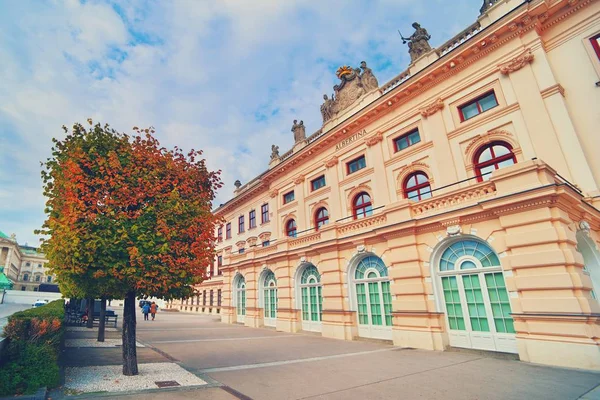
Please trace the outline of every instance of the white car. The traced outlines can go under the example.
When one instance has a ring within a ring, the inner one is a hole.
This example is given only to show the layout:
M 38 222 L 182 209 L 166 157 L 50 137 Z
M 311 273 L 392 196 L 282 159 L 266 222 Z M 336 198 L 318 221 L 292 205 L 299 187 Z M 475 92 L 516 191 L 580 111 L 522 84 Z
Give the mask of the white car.
M 38 300 L 31 306 L 36 307 L 38 307 L 46 305 L 49 302 L 46 300 Z

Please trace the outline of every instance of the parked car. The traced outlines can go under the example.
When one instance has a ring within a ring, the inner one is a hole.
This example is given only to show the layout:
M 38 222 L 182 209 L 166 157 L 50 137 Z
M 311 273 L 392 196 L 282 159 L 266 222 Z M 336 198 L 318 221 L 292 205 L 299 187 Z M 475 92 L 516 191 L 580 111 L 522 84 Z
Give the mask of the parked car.
M 38 300 L 31 306 L 34 307 L 38 307 L 46 305 L 49 302 L 46 300 Z

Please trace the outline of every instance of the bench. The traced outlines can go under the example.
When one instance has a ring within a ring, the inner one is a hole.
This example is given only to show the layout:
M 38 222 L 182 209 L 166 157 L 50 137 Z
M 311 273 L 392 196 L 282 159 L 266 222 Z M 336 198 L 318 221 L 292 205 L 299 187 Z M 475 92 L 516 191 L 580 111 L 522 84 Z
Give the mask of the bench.
M 115 315 L 105 315 L 105 322 L 106 324 L 113 323 L 114 328 L 118 327 L 117 326 L 117 323 L 118 315 L 114 314 Z M 94 315 L 93 320 L 93 322 L 94 324 L 98 323 L 99 325 L 99 315 Z

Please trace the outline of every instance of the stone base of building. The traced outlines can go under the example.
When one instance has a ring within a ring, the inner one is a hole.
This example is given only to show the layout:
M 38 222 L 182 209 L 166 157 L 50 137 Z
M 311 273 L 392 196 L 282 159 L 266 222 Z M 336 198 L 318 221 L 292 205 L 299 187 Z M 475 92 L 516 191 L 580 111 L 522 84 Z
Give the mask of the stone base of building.
M 393 342 L 395 346 L 412 348 L 430 350 L 444 350 L 447 346 L 447 336 L 440 332 L 409 330 L 393 330 Z
M 521 361 L 554 366 L 583 369 L 600 370 L 600 343 L 574 343 L 543 340 L 527 338 L 517 338 L 517 344 Z

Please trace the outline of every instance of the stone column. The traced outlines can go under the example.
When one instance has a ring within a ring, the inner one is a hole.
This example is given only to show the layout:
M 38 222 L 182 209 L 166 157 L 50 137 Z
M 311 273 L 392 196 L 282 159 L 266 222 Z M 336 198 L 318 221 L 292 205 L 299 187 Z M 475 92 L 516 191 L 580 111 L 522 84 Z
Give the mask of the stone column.
M 292 288 L 291 286 L 292 282 L 293 271 L 290 265 L 279 265 L 274 271 L 277 281 L 277 312 L 276 329 L 279 331 L 292 332 L 295 310 L 293 309 Z
M 533 70 L 530 64 L 536 56 L 541 59 L 539 50 L 535 55 L 530 52 L 526 52 L 499 66 L 500 72 L 505 76 L 501 79 L 509 79 L 516 94 L 524 121 L 537 157 L 546 163 L 567 179 L 572 180 L 573 175 L 566 161 L 564 152 L 540 91 L 540 88 Z
M 340 339 L 351 340 L 358 335 L 357 319 L 356 314 L 350 310 L 350 304 L 348 296 L 348 284 L 346 276 L 347 260 L 336 250 L 332 250 L 325 253 L 321 254 L 321 261 L 318 266 L 321 277 L 323 302 L 322 303 L 322 336 L 327 337 Z
M 388 250 L 384 255 L 384 261 L 388 267 L 391 281 L 390 289 L 392 296 L 393 324 L 393 345 L 433 350 L 443 350 L 445 346 L 443 334 L 443 313 L 436 312 L 429 299 L 433 294 L 430 269 L 428 261 L 430 254 L 426 245 L 418 243 L 417 233 L 411 230 L 387 235 L 387 246 Z
M 572 178 L 585 192 L 597 192 L 598 188 L 594 180 L 590 166 L 587 160 L 566 104 L 565 99 L 568 95 L 558 81 L 552 70 L 545 51 L 541 44 L 538 37 L 532 47 L 532 54 L 534 58 L 531 67 L 548 115 L 552 124 L 556 128 L 556 133 Z
M 441 111 L 444 107 L 443 101 L 439 99 L 420 110 L 424 132 L 420 132 L 422 142 L 428 137 L 433 143 L 433 158 L 439 160 L 444 160 L 444 168 L 437 169 L 433 172 L 438 176 L 428 177 L 435 180 L 435 185 L 432 185 L 432 189 L 455 183 L 459 180 L 456 169 L 455 160 L 451 155 L 452 153 L 447 135 L 447 131 Z M 451 187 L 445 190 L 455 190 L 457 187 Z
M 383 136 L 381 132 L 379 132 L 365 140 L 368 147 L 367 151 L 368 155 L 368 161 L 372 164 L 373 170 L 373 174 L 370 183 L 372 186 L 372 194 L 374 203 L 374 207 L 377 207 L 390 204 L 390 189 L 388 185 L 387 174 L 383 160 L 385 159 L 382 146 Z
M 511 298 L 519 355 L 522 361 L 576 368 L 600 369 L 600 356 L 597 340 L 600 335 L 600 305 L 590 297 L 591 283 L 583 271 L 583 258 L 576 248 L 576 234 L 567 226 L 573 222 L 565 211 L 555 207 L 544 207 L 500 214 L 500 222 L 506 233 L 506 245 L 509 255 L 502 261 L 510 267 L 509 273 L 505 273 L 508 290 L 517 294 L 516 298 Z
M 331 188 L 331 193 L 340 193 L 339 184 L 338 168 L 339 162 L 337 157 L 335 156 L 327 160 L 324 164 L 327 169 L 325 176 L 326 176 L 326 182 Z M 332 223 L 336 220 L 346 217 L 345 212 L 342 208 L 341 197 L 340 195 L 333 195 L 329 197 L 329 207 L 330 223 Z
M 262 315 L 263 308 L 259 307 L 258 296 L 259 286 L 258 282 L 259 272 L 256 267 L 244 270 L 244 275 L 246 282 L 246 306 L 245 325 L 252 327 L 263 327 L 263 313 Z

